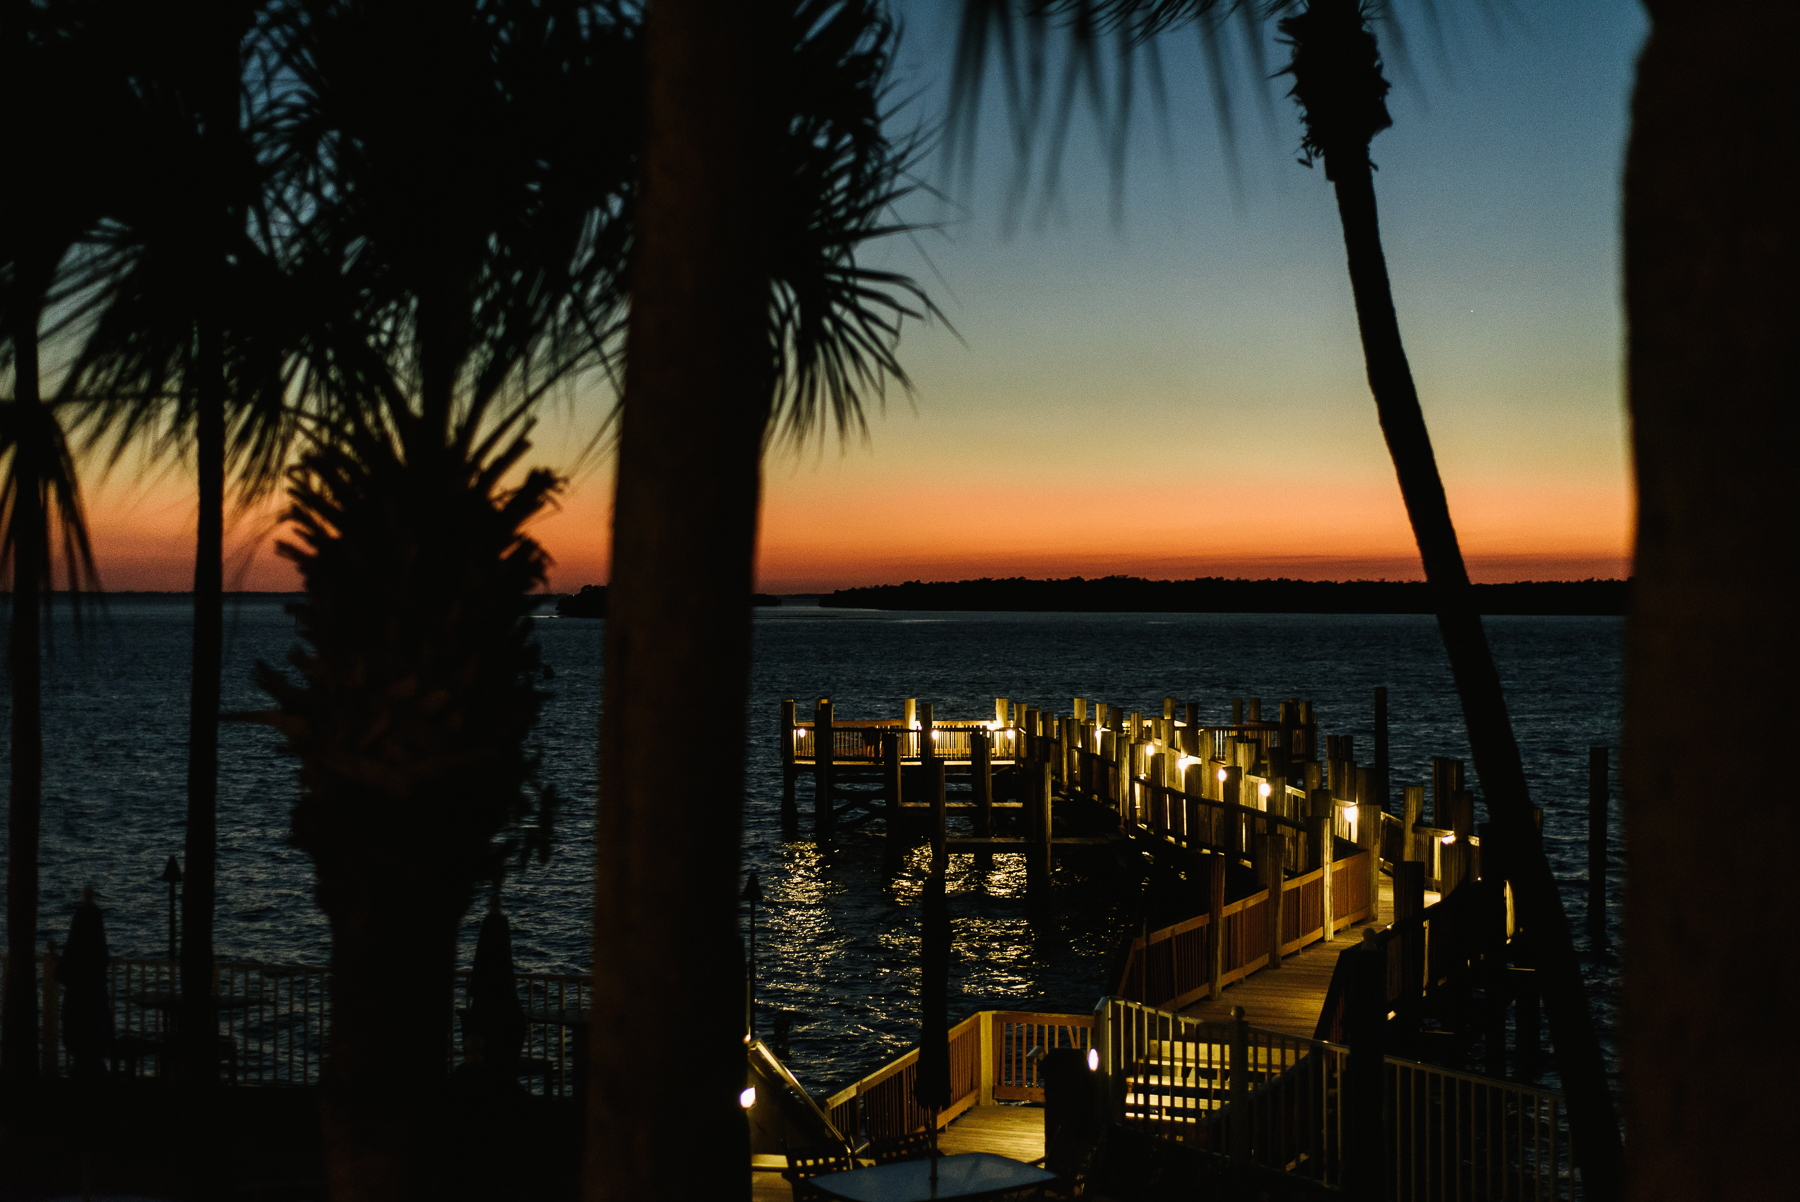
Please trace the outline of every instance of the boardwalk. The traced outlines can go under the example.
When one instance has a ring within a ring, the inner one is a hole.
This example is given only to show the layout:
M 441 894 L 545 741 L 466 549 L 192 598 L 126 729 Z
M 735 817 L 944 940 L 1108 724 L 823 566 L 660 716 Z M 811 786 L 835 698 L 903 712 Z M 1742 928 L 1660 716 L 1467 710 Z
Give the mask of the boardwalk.
M 1255 1027 L 1312 1038 L 1339 954 L 1359 938 L 1359 928 L 1345 928 L 1331 942 L 1316 942 L 1282 960 L 1280 969 L 1266 968 L 1226 988 L 1218 999 L 1207 999 L 1181 1010 L 1183 1016 L 1220 1022 L 1229 1019 L 1235 1006 L 1245 1007 L 1247 1021 Z M 1380 876 L 1377 925 L 1386 926 L 1393 918 L 1392 879 L 1385 873 Z
M 1037 1106 L 992 1105 L 973 1107 L 957 1118 L 939 1137 L 940 1152 L 947 1155 L 978 1151 L 998 1153 L 1023 1161 L 1037 1160 L 1044 1155 L 1044 1110 Z M 761 1170 L 753 1172 L 753 1202 L 790 1202 L 792 1189 L 778 1171 Z

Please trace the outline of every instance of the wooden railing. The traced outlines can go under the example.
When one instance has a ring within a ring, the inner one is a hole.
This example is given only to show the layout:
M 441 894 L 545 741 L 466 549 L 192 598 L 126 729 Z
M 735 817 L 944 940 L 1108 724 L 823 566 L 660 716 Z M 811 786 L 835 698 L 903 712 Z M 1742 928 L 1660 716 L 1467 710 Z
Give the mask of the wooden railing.
M 1178 1009 L 1214 994 L 1210 974 L 1212 914 L 1206 913 L 1132 939 L 1115 992 L 1163 1009 Z M 1267 888 L 1222 907 L 1219 990 L 1265 967 L 1270 961 Z M 1323 869 L 1286 880 L 1283 884 L 1281 954 L 1286 955 L 1326 937 L 1323 900 Z M 1332 932 L 1375 916 L 1376 900 L 1370 893 L 1366 850 L 1333 863 Z
M 308 1085 L 318 1082 L 329 1034 L 331 969 L 325 967 L 220 961 L 214 967 L 222 1077 L 235 1084 Z M 107 984 L 114 1040 L 114 1070 L 145 1077 L 161 1076 L 170 1042 L 173 1000 L 180 990 L 179 964 L 167 960 L 114 958 L 108 961 Z M 533 1091 L 563 1098 L 575 1094 L 579 1070 L 575 1036 L 589 1006 L 590 978 L 578 975 L 525 973 L 514 975 L 528 1022 L 522 1057 Z M 61 1037 L 61 987 L 56 977 L 57 958 L 46 954 L 38 958 L 41 1070 L 47 1075 L 65 1075 L 72 1067 Z M 469 970 L 457 971 L 447 1043 L 451 1068 L 463 1061 L 462 1035 L 453 1015 L 467 1006 Z
M 1110 997 L 1098 1009 L 1102 1070 L 1112 1076 L 1111 1096 L 1123 1099 L 1116 1118 L 1162 1138 L 1191 1143 L 1259 1166 L 1305 1177 L 1331 1189 L 1345 1187 L 1353 1152 L 1353 1105 L 1373 1105 L 1383 1115 L 1379 1148 L 1363 1149 L 1362 1164 L 1384 1184 L 1375 1194 L 1399 1202 L 1451 1199 L 1551 1199 L 1572 1197 L 1574 1173 L 1562 1098 L 1555 1093 L 1383 1056 L 1379 1097 L 1354 1102 L 1353 1054 L 1347 1046 L 1255 1028 L 1242 1021 L 1204 1022 Z
M 951 1105 L 939 1113 L 939 1126 L 945 1125 L 972 1106 L 1003 1100 L 1043 1101 L 1044 1095 L 1034 1051 L 1065 1047 L 1091 1047 L 1093 1016 L 988 1010 L 970 1016 L 949 1030 Z M 915 1090 L 919 1052 L 916 1047 L 830 1097 L 823 1104 L 834 1126 L 855 1144 L 926 1130 L 930 1115 L 916 1103 Z
M 920 762 L 927 737 L 924 730 L 906 727 L 898 720 L 865 720 L 832 723 L 832 763 L 854 765 L 881 763 L 883 736 L 890 734 L 898 736 L 900 758 L 909 762 Z M 929 739 L 933 757 L 948 761 L 968 761 L 973 755 L 972 739 L 977 732 L 987 732 L 994 762 L 1011 763 L 1021 738 L 1019 731 L 1009 728 L 995 730 L 988 724 L 977 721 L 934 722 Z M 815 728 L 812 723 L 796 723 L 786 736 L 792 743 L 791 764 L 814 765 L 818 752 Z

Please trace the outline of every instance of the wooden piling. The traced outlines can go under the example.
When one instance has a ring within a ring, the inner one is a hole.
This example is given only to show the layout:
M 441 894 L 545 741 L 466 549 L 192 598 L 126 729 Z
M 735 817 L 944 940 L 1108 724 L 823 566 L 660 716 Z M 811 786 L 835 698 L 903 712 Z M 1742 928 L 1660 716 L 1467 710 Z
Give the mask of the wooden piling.
M 1232 700 L 1232 726 L 1240 726 L 1243 722 L 1243 717 L 1244 699 L 1240 697 L 1234 697 Z
M 1447 879 L 1443 892 L 1447 894 L 1471 879 L 1473 863 L 1473 849 L 1469 839 L 1474 831 L 1474 794 L 1465 788 L 1452 792 L 1449 808 L 1449 826 L 1455 841 L 1449 846 L 1453 850 L 1447 869 Z
M 1247 720 L 1252 723 L 1261 722 L 1261 699 L 1257 697 L 1248 698 L 1247 709 Z
M 918 719 L 916 698 L 906 698 L 903 702 L 903 726 L 909 730 L 916 728 Z
M 993 837 L 993 817 L 992 752 L 989 731 L 976 730 L 971 733 L 971 769 L 976 831 L 977 837 L 988 838 Z
M 1408 924 L 1407 920 L 1417 918 L 1424 910 L 1425 863 L 1418 860 L 1410 860 L 1394 865 L 1393 904 L 1394 924 L 1401 928 L 1403 985 L 1399 995 L 1410 1012 L 1416 1012 L 1415 1003 L 1424 988 L 1424 932 L 1422 928 Z
M 816 704 L 814 719 L 814 759 L 815 763 L 814 820 L 815 837 L 830 835 L 834 831 L 835 819 L 832 796 L 834 757 L 833 702 L 828 698 L 820 698 Z
M 1049 765 L 1044 763 L 1035 766 L 1032 773 L 1034 787 L 1033 810 L 1034 837 L 1028 861 L 1028 873 L 1034 862 L 1039 874 L 1046 878 L 1051 865 L 1051 850 L 1053 834 L 1052 789 Z
M 1199 744 L 1199 707 L 1197 703 L 1189 702 L 1184 707 L 1184 727 L 1183 750 L 1188 755 L 1198 757 L 1200 753 Z
M 886 836 L 891 840 L 896 840 L 899 836 L 902 824 L 903 778 L 903 761 L 901 753 L 901 732 L 891 730 L 883 733 L 881 744 L 882 750 L 884 785 L 884 823 Z
M 1390 812 L 1389 744 L 1387 688 L 1378 685 L 1374 690 L 1374 795 L 1371 799 L 1384 812 Z
M 798 820 L 796 790 L 798 772 L 795 763 L 799 730 L 796 715 L 796 707 L 794 699 L 785 699 L 781 704 L 783 782 L 780 809 L 780 822 L 785 837 L 790 837 L 798 832 Z
M 1218 770 L 1224 774 L 1218 778 L 1221 800 L 1231 805 L 1240 805 L 1240 789 L 1243 773 L 1237 765 L 1231 765 Z
M 947 795 L 945 762 L 934 757 L 928 764 L 928 774 L 931 804 L 931 825 L 932 871 L 938 873 L 943 871 L 947 862 Z
M 1424 785 L 1409 785 L 1404 788 L 1402 839 L 1402 858 L 1406 861 L 1422 861 L 1424 857 L 1418 842 L 1415 827 L 1421 823 L 1426 791 Z
M 1451 795 L 1457 790 L 1463 788 L 1463 761 L 1444 757 L 1433 757 L 1431 761 L 1432 768 L 1431 789 L 1431 826 L 1442 829 L 1448 829 L 1448 805 Z
M 1608 859 L 1609 748 L 1604 746 L 1594 746 L 1589 749 L 1588 813 L 1588 885 L 1587 926 L 1591 946 L 1598 947 L 1607 943 L 1607 910 L 1606 891 Z

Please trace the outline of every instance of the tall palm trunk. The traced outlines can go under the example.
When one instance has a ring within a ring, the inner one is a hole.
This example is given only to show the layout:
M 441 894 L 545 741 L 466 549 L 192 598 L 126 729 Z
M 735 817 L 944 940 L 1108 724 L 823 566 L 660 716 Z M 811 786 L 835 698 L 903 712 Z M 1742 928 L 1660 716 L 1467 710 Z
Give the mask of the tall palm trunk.
M 1370 386 L 1430 587 L 1441 633 L 1461 701 L 1474 764 L 1547 986 L 1544 992 L 1558 1063 L 1569 1100 L 1572 1133 L 1587 1197 L 1616 1198 L 1622 1187 L 1622 1150 L 1606 1075 L 1561 897 L 1533 827 L 1529 795 L 1502 690 L 1482 626 L 1400 336 L 1382 249 L 1368 148 L 1373 135 L 1388 124 L 1377 46 L 1356 0 L 1313 0 L 1305 14 L 1281 22 L 1294 44 L 1295 94 L 1305 108 L 1309 150 L 1322 154 L 1336 194 Z
M 1800 754 L 1800 714 L 1792 700 L 1800 637 L 1792 620 L 1800 497 L 1794 488 L 1796 328 L 1800 328 L 1800 238 L 1793 212 L 1800 185 L 1793 116 L 1800 111 L 1800 9 L 1788 0 L 1747 0 L 1728 6 L 1672 0 L 1651 5 L 1652 31 L 1640 57 L 1624 183 L 1624 253 L 1629 403 L 1638 506 L 1632 610 L 1627 627 L 1623 777 L 1628 866 L 1625 905 L 1624 1048 L 1632 1199 L 1774 1198 L 1794 1188 L 1787 1149 L 1797 1120 L 1791 1083 L 1800 1072 L 1800 1051 L 1791 1032 L 1800 962 L 1788 930 L 1792 891 L 1782 852 L 1800 840 L 1800 811 L 1784 799 L 1753 806 L 1724 836 L 1700 838 L 1708 819 L 1696 813 L 1696 778 L 1677 750 L 1691 745 L 1695 712 L 1730 714 L 1728 769 L 1749 778 L 1781 778 Z M 1749 1052 L 1725 1053 L 1722 1043 L 1772 1026 Z
M 205 224 L 197 272 L 212 285 L 200 290 L 195 334 L 195 443 L 198 513 L 194 570 L 193 631 L 184 887 L 182 900 L 181 981 L 180 1013 L 185 1075 L 192 1088 L 210 1092 L 218 1076 L 217 1024 L 213 1004 L 214 933 L 223 620 L 222 582 L 226 406 L 222 317 L 218 299 L 223 282 L 226 227 L 234 215 L 223 194 L 229 146 L 237 130 L 238 63 L 236 29 L 227 5 L 202 7 L 197 36 L 207 48 L 201 110 L 203 158 L 210 177 L 202 195 L 215 202 L 212 220 Z M 199 1166 L 211 1160 L 203 1152 L 195 1161 Z
M 655 0 L 646 18 L 648 93 L 613 535 L 597 811 L 593 1021 L 587 1125 L 587 1198 L 747 1198 L 747 1130 L 735 1098 L 742 1081 L 743 954 L 736 923 L 751 626 L 750 611 L 763 434 L 771 401 L 768 274 L 758 210 L 765 89 L 755 42 L 773 24 L 771 4 Z M 667 739 L 673 714 L 714 714 L 714 769 L 703 775 L 677 768 Z
M 41 598 L 39 586 L 48 552 L 39 472 L 30 460 L 38 449 L 22 429 L 14 447 L 13 583 L 8 665 L 12 706 L 11 727 L 6 929 L 8 962 L 0 1013 L 0 1073 L 10 1085 L 35 1077 L 38 1063 L 38 1016 L 36 970 L 36 936 L 39 883 L 38 862 L 42 776 L 41 657 Z M 15 371 L 15 404 L 22 408 L 40 404 L 37 306 L 21 303 L 12 335 Z

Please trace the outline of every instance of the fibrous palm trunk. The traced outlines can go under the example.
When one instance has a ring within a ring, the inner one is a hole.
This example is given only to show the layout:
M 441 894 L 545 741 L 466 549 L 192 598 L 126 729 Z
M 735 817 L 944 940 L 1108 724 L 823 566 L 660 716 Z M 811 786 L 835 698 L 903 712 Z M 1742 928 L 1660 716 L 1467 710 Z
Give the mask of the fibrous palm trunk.
M 1638 505 L 1632 609 L 1627 627 L 1623 780 L 1627 858 L 1623 1050 L 1632 1199 L 1775 1198 L 1794 1189 L 1787 1154 L 1799 1115 L 1791 1083 L 1800 1072 L 1800 1049 L 1790 1029 L 1800 986 L 1800 958 L 1790 934 L 1792 891 L 1785 852 L 1800 840 L 1800 809 L 1750 782 L 1782 779 L 1800 754 L 1800 714 L 1793 697 L 1800 636 L 1793 619 L 1800 498 L 1794 486 L 1796 330 L 1800 330 L 1800 171 L 1793 116 L 1800 111 L 1800 8 L 1786 0 L 1747 0 L 1729 6 L 1672 0 L 1651 5 L 1652 31 L 1640 57 L 1624 183 L 1624 250 L 1629 402 Z M 1721 721 L 1724 778 L 1745 783 L 1733 821 L 1697 802 L 1712 755 L 1691 752 L 1698 713 Z M 1754 1049 L 1731 1053 L 1729 1042 L 1746 1038 Z
M 1428 581 L 1463 712 L 1476 772 L 1546 983 L 1544 997 L 1569 1107 L 1573 1141 L 1587 1197 L 1612 1199 L 1622 1188 L 1622 1151 L 1607 1077 L 1560 894 L 1532 822 L 1529 794 L 1501 687 L 1481 623 L 1398 328 L 1382 247 L 1368 149 L 1372 135 L 1389 125 L 1377 46 L 1356 0 L 1313 0 L 1304 14 L 1281 22 L 1294 44 L 1294 92 L 1305 112 L 1308 152 L 1321 154 L 1336 193 L 1369 381 Z
M 585 1194 L 591 1199 L 748 1197 L 747 1128 L 736 1100 L 743 1078 L 743 957 L 737 914 L 752 582 L 763 434 L 772 397 L 768 272 L 761 241 L 763 62 L 757 42 L 774 23 L 769 3 L 714 5 L 692 0 L 655 0 L 647 17 L 648 104 L 618 465 L 595 839 L 594 980 Z M 671 734 L 684 717 L 708 713 L 711 748 L 705 773 L 681 763 Z
M 14 445 L 13 584 L 8 664 L 11 706 L 6 935 L 8 962 L 0 1008 L 0 1073 L 10 1085 L 35 1077 L 38 1065 L 38 1015 L 36 965 L 39 836 L 42 776 L 41 664 L 41 599 L 39 588 L 48 551 L 39 474 L 31 460 L 38 449 L 22 428 Z M 38 308 L 20 303 L 13 329 L 15 404 L 22 409 L 39 405 Z

